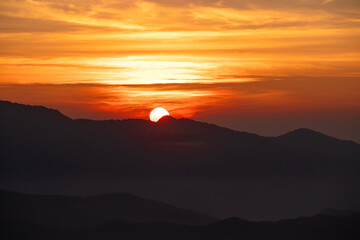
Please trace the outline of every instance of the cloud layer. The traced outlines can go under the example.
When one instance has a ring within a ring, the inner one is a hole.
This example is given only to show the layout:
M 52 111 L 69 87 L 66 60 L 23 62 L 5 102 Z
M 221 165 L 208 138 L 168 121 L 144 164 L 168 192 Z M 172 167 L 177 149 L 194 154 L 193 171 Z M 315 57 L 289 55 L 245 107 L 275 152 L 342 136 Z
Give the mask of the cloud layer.
M 317 112 L 333 118 L 338 114 L 344 117 L 335 122 L 339 125 L 357 119 L 360 108 L 360 95 L 357 90 L 360 74 L 360 2 L 353 0 L 276 0 L 272 1 L 262 0 L 111 0 L 107 1 L 97 0 L 8 0 L 0 2 L 0 88 L 1 98 L 25 103 L 46 104 L 64 111 L 73 117 L 106 118 L 145 117 L 150 108 L 160 105 L 165 106 L 179 117 L 198 117 L 204 120 L 209 119 L 239 129 L 239 122 L 245 114 L 252 123 L 259 119 L 266 122 L 275 115 L 284 120 L 291 116 L 307 115 L 309 119 Z M 251 123 L 248 129 L 257 129 Z M 258 121 L 258 127 L 264 129 L 263 125 Z

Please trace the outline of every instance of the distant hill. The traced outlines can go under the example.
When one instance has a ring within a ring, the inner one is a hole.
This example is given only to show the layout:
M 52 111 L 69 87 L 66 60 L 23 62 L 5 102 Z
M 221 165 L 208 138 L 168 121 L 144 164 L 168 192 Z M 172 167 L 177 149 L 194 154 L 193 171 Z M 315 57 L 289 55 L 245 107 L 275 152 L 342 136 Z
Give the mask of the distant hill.
M 277 222 L 248 222 L 230 221 L 226 220 L 212 224 L 201 226 L 180 225 L 165 223 L 132 223 L 116 221 L 90 228 L 52 228 L 33 225 L 24 225 L 8 223 L 3 224 L 4 230 L 0 234 L 6 236 L 11 236 L 15 239 L 42 239 L 46 240 L 50 239 L 63 240 L 73 239 L 80 240 L 94 240 L 101 239 L 114 240 L 118 239 L 135 240 L 141 240 L 145 239 L 152 240 L 164 239 L 183 240 L 233 240 L 237 239 L 254 240 L 274 239 L 275 240 L 336 240 L 340 239 L 353 240 L 358 240 L 360 236 L 360 215 L 342 218 L 336 217 L 312 217 L 296 219 L 284 220 Z
M 135 223 L 138 222 L 162 222 L 193 225 L 210 223 L 215 220 L 211 216 L 190 210 L 178 208 L 173 206 L 156 201 L 147 199 L 130 194 L 124 193 L 116 193 L 100 195 L 85 198 L 68 196 L 52 195 L 35 195 L 23 194 L 4 190 L 0 190 L 0 196 L 1 222 L 14 222 L 18 224 L 31 224 L 48 227 L 55 227 L 59 228 L 68 227 L 92 227 L 112 221 L 118 220 Z
M 309 129 L 299 129 L 278 137 L 264 137 L 249 133 L 236 131 L 210 124 L 187 119 L 162 118 L 158 123 L 137 119 L 97 121 L 81 119 L 70 119 L 57 111 L 39 106 L 32 106 L 0 101 L 0 187 L 28 193 L 51 193 L 71 195 L 92 195 L 107 192 L 126 192 L 170 203 L 174 205 L 197 210 L 219 217 L 238 216 L 246 219 L 259 220 L 271 220 L 311 214 L 319 209 L 332 208 L 344 208 L 360 210 L 360 145 L 354 142 L 340 140 Z
M 218 236 L 223 234 L 223 239 L 274 239 L 286 239 L 299 240 L 312 239 L 316 240 L 337 239 L 358 239 L 360 236 L 360 214 L 343 217 L 324 215 L 319 214 L 312 217 L 303 217 L 292 219 L 287 219 L 275 222 L 250 222 L 235 218 L 227 219 L 218 221 L 209 225 L 209 232 L 216 233 Z M 213 238 L 217 240 L 221 238 Z
M 188 210 L 173 207 L 163 203 L 138 197 L 130 194 L 118 193 L 95 196 L 87 198 L 49 195 L 30 195 L 0 190 L 1 210 L 0 221 L 2 228 L 0 237 L 10 236 L 14 239 L 87 239 L 130 239 L 135 240 L 146 239 L 205 240 L 228 240 L 238 239 L 257 240 L 270 239 L 285 240 L 289 239 L 296 240 L 336 240 L 340 239 L 353 240 L 360 238 L 360 214 L 353 211 L 344 211 L 332 209 L 329 215 L 326 210 L 312 217 L 302 217 L 271 222 L 256 222 L 248 221 L 237 218 L 232 218 L 216 221 L 207 215 Z M 338 216 L 340 212 L 352 213 Z

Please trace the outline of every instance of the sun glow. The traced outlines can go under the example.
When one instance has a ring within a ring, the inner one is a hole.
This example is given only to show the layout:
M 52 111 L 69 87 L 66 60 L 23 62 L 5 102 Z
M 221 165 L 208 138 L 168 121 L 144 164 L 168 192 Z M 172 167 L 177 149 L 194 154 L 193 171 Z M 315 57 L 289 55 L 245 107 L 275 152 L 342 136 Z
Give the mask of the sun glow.
M 164 116 L 168 116 L 170 115 L 168 111 L 166 109 L 159 107 L 160 108 L 155 108 L 150 114 L 150 119 L 152 122 L 156 122 Z
M 360 37 L 360 1 L 304 0 L 287 1 L 245 0 L 198 1 L 190 0 L 107 0 L 62 0 L 9 0 L 0 2 L 0 99 L 35 105 L 43 105 L 58 109 L 63 113 L 74 118 L 108 119 L 143 118 L 149 117 L 149 109 L 165 105 L 175 117 L 195 118 L 243 129 L 247 123 L 251 126 L 282 119 L 287 122 L 293 117 L 297 125 L 299 116 L 313 119 L 316 114 L 332 117 L 343 117 L 344 125 L 350 125 L 348 119 L 355 121 L 360 108 L 359 82 L 360 49 L 358 45 Z M 329 125 L 330 132 L 337 127 Z

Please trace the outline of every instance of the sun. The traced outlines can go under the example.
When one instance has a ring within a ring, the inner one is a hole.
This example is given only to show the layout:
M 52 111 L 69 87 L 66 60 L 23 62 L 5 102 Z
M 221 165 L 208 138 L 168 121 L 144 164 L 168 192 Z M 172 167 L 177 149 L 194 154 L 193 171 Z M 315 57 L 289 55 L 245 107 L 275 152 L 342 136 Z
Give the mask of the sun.
M 151 111 L 150 116 L 149 116 L 151 121 L 153 122 L 157 122 L 158 120 L 164 116 L 168 116 L 170 115 L 169 113 L 166 109 L 159 107 L 160 108 L 156 108 Z

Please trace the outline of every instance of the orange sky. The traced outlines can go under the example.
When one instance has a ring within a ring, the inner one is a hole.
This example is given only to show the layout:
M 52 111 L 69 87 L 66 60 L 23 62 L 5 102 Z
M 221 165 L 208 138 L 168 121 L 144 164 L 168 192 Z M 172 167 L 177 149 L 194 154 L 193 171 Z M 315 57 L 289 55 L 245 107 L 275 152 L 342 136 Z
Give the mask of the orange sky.
M 360 3 L 356 0 L 272 0 L 192 0 L 62 0 L 8 0 L 0 2 L 0 99 L 29 104 L 39 104 L 58 109 L 70 117 L 99 119 L 118 118 L 146 118 L 151 108 L 163 106 L 175 117 L 189 117 L 237 129 L 268 135 L 276 135 L 298 127 L 309 127 L 338 137 L 360 141 L 360 31 Z

